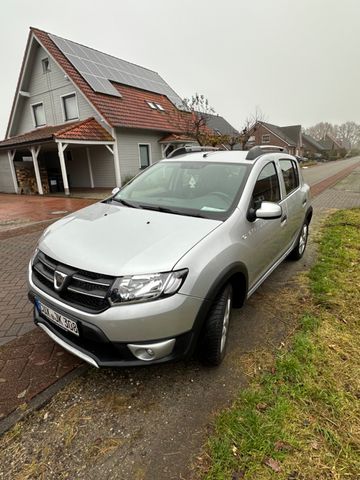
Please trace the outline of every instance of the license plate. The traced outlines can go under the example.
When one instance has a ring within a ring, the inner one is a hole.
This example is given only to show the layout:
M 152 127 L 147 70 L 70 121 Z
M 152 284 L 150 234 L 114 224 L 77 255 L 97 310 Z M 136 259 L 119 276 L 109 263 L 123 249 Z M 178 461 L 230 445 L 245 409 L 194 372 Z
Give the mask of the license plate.
M 38 303 L 39 308 L 40 306 L 40 311 L 45 317 L 65 330 L 70 332 L 78 336 L 79 336 L 79 333 L 77 325 L 75 321 L 71 320 L 56 312 L 50 308 L 45 305 Z

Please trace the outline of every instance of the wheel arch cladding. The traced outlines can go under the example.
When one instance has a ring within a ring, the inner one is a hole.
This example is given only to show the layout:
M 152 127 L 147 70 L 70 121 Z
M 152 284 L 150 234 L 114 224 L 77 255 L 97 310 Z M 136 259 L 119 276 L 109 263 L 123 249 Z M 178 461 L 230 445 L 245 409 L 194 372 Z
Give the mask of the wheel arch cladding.
M 311 221 L 313 214 L 313 208 L 314 207 L 310 206 L 307 211 L 305 217 L 308 223 L 308 225 Z

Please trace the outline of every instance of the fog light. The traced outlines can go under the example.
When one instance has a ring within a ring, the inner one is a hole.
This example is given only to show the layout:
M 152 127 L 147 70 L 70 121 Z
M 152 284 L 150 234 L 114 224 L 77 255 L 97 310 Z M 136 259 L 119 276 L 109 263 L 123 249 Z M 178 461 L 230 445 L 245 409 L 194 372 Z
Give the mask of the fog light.
M 175 343 L 175 339 L 170 339 L 165 341 L 149 344 L 129 344 L 127 345 L 130 350 L 135 357 L 140 360 L 145 361 L 149 361 L 159 359 L 169 355 L 172 353 Z

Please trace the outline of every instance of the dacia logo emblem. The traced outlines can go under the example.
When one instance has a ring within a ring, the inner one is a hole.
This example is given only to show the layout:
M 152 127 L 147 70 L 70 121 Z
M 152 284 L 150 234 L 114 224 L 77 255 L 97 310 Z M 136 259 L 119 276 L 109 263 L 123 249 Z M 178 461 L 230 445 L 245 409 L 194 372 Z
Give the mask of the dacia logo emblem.
M 68 275 L 62 272 L 56 270 L 54 273 L 54 287 L 56 291 L 61 291 L 65 284 L 66 278 L 67 280 Z

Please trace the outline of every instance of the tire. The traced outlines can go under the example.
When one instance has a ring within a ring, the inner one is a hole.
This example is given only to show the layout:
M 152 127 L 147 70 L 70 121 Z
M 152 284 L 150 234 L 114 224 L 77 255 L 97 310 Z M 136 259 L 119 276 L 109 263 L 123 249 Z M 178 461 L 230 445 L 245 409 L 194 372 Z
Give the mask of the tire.
M 309 229 L 309 223 L 306 219 L 301 228 L 301 229 L 298 240 L 294 248 L 289 255 L 289 259 L 294 260 L 296 261 L 301 259 L 303 256 L 307 245 Z
M 219 366 L 225 355 L 228 335 L 231 312 L 232 300 L 232 286 L 228 283 L 216 298 L 211 308 L 205 323 L 200 346 L 200 353 L 201 359 L 206 365 Z

